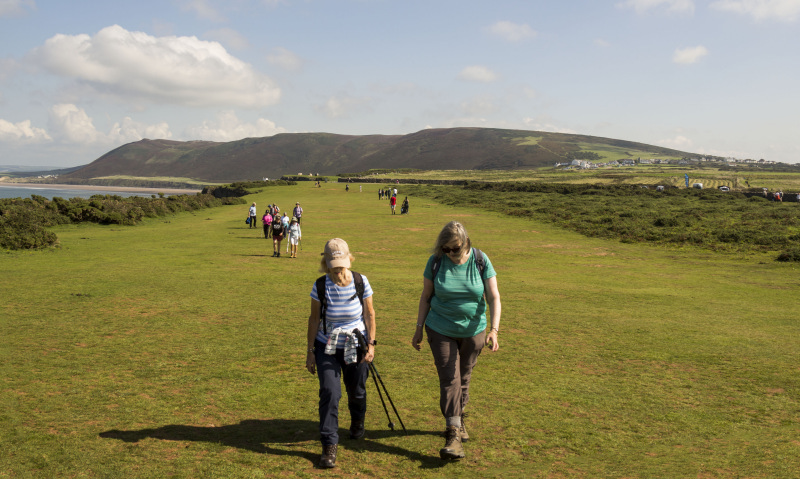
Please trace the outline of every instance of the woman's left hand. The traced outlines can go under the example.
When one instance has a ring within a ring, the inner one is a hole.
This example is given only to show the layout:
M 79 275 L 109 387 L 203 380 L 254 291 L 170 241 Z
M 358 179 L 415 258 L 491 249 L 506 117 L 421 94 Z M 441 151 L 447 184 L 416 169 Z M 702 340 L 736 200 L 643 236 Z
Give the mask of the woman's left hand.
M 374 358 L 374 345 L 369 345 L 368 350 L 362 361 L 363 362 L 372 362 Z
M 486 336 L 485 345 L 490 347 L 490 351 L 494 352 L 498 351 L 499 347 L 498 338 L 497 339 L 498 334 L 497 330 L 492 329 Z

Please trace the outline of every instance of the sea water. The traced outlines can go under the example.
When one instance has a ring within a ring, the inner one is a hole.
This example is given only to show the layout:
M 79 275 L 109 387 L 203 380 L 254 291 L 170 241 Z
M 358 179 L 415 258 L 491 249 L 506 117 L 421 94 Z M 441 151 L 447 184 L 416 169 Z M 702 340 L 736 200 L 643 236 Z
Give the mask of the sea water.
M 15 184 L 14 185 L 0 184 L 0 198 L 28 198 L 32 195 L 38 195 L 52 200 L 53 197 L 60 197 L 66 199 L 76 197 L 85 198 L 89 198 L 94 195 L 117 195 L 123 197 L 139 196 L 144 197 L 149 197 L 156 193 L 148 192 L 141 192 L 102 190 L 104 191 L 94 190 L 75 189 L 63 188 L 35 188 L 27 187 Z M 195 192 L 187 190 L 187 194 L 191 194 Z

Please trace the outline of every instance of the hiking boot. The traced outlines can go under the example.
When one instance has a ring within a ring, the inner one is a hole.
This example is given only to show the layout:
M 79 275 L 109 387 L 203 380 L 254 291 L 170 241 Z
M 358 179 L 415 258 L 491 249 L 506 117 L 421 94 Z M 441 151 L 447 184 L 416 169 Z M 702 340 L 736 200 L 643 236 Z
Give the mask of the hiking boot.
M 453 460 L 460 459 L 465 457 L 465 452 L 463 448 L 458 426 L 448 426 L 446 433 L 446 442 L 444 447 L 440 451 L 440 458 L 446 460 Z
M 358 421 L 351 422 L 350 431 L 350 439 L 359 439 L 363 437 L 365 433 L 365 426 L 363 418 L 362 420 Z
M 464 443 L 468 441 L 469 439 L 469 435 L 466 429 L 464 420 L 467 415 L 467 413 L 463 413 L 461 417 L 461 425 L 459 431 L 461 439 L 461 442 Z
M 336 464 L 337 444 L 327 445 L 323 446 L 323 451 L 318 464 L 319 468 L 334 468 Z

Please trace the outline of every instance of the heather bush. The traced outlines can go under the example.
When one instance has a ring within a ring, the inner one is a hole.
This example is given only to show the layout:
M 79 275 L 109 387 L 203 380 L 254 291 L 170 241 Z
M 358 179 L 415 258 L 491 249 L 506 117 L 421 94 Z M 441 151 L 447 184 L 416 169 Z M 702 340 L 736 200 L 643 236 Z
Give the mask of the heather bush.
M 69 199 L 55 197 L 51 200 L 35 195 L 25 199 L 17 198 L 0 200 L 0 247 L 7 249 L 33 249 L 56 245 L 58 240 L 55 234 L 46 230 L 47 227 L 61 224 L 87 222 L 109 225 L 135 225 L 146 217 L 155 218 L 183 211 L 194 211 L 199 209 L 232 204 L 245 204 L 244 200 L 238 197 L 216 197 L 210 194 L 197 194 L 153 197 L 149 198 L 137 197 L 126 198 L 116 195 L 94 195 L 88 199 L 74 197 Z

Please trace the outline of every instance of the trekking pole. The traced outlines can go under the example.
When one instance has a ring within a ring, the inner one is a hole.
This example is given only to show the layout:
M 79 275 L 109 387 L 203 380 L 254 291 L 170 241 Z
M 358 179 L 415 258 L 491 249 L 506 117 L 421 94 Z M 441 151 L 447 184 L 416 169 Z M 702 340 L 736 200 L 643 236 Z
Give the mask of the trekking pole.
M 372 376 L 378 393 L 382 404 L 386 414 L 389 421 L 388 427 L 393 431 L 395 425 L 392 420 L 389 412 L 385 402 L 376 378 L 376 376 L 373 372 Z M 373 371 L 372 363 L 368 363 L 370 371 Z
M 375 367 L 374 363 L 370 363 L 370 364 L 375 375 L 378 379 L 383 387 L 385 393 L 388 400 L 402 427 L 405 434 L 407 434 L 407 431 L 401 418 L 392 400 L 380 375 Z
M 378 381 L 379 381 L 388 400 L 403 429 L 404 433 L 407 434 L 406 428 L 398 412 L 380 375 L 373 362 L 368 363 L 370 371 L 373 373 L 373 378 L 384 408 L 389 419 L 389 426 L 391 430 L 394 430 L 394 424 L 386 407 L 380 387 L 378 385 Z M 357 336 L 359 344 L 359 348 L 365 355 L 367 342 L 362 333 L 357 328 L 352 331 Z

